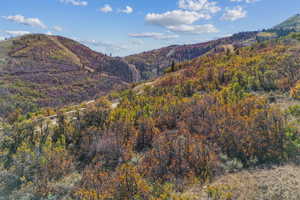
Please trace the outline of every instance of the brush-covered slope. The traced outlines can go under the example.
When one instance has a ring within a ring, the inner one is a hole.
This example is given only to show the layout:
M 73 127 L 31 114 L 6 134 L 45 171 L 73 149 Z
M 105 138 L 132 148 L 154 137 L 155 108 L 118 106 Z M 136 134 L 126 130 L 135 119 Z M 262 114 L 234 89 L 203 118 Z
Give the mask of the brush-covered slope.
M 220 179 L 230 173 L 290 162 L 299 162 L 300 146 L 300 82 L 300 34 L 294 34 L 286 37 L 256 43 L 248 47 L 238 48 L 232 51 L 209 54 L 174 66 L 164 75 L 150 82 L 144 83 L 130 89 L 103 97 L 83 110 L 78 109 L 72 117 L 67 113 L 60 113 L 52 120 L 37 121 L 33 115 L 31 119 L 19 118 L 13 126 L 5 127 L 4 135 L 0 139 L 0 168 L 2 172 L 0 178 L 0 194 L 6 199 L 18 199 L 25 196 L 34 199 L 73 199 L 108 200 L 112 199 L 125 200 L 158 200 L 181 199 L 186 200 L 207 199 L 245 199 L 249 200 L 262 199 L 287 200 L 299 198 L 299 192 L 292 192 L 283 193 L 287 183 L 293 182 L 296 188 L 298 174 L 291 178 L 290 173 L 278 174 L 276 169 L 267 173 L 263 170 L 257 170 L 261 175 L 276 176 L 285 182 L 279 183 L 277 178 L 265 177 L 253 182 L 254 175 L 237 174 L 225 182 Z M 249 187 L 245 186 L 243 177 L 249 178 Z
M 281 36 L 285 36 L 292 32 L 300 32 L 300 14 L 297 14 L 276 26 L 270 29 L 262 31 L 245 32 L 236 34 L 232 36 L 210 41 L 203 43 L 188 45 L 175 45 L 142 53 L 129 56 L 125 58 L 128 62 L 136 66 L 136 67 L 140 73 L 141 80 L 147 80 L 158 76 L 164 74 L 164 69 L 170 66 L 174 63 L 182 62 L 188 60 L 204 55 L 208 53 L 216 53 L 222 51 L 231 51 L 236 48 L 243 46 L 248 46 L 252 44 L 257 41 L 263 41 L 272 39 L 277 38 Z
M 256 36 L 257 32 L 246 32 L 242 33 L 236 34 L 232 36 L 203 43 L 188 45 L 176 45 L 163 48 L 134 55 L 129 56 L 125 58 L 129 63 L 134 64 L 140 73 L 141 79 L 146 80 L 156 77 L 163 74 L 165 68 L 170 66 L 174 63 L 181 62 L 195 58 L 203 55 L 212 51 L 218 52 L 227 50 L 231 51 L 235 48 L 242 46 L 246 46 L 251 44 L 256 41 Z
M 59 106 L 71 103 L 79 102 L 103 95 L 110 91 L 127 85 L 127 82 L 135 81 L 135 69 L 121 58 L 113 58 L 97 53 L 82 45 L 72 40 L 63 37 L 42 35 L 28 35 L 21 37 L 0 42 L 0 116 L 3 116 L 13 111 L 17 108 L 24 112 L 33 111 L 40 107 L 51 106 Z
M 296 15 L 291 17 L 285 21 L 274 27 L 273 29 L 278 30 L 285 30 L 289 31 L 290 30 L 299 32 L 300 30 L 300 14 L 298 14 Z

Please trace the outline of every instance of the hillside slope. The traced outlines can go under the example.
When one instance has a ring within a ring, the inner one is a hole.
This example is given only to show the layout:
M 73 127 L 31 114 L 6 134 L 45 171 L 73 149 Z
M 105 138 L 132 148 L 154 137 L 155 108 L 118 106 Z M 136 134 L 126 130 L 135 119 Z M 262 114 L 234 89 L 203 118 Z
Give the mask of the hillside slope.
M 161 200 L 178 199 L 191 200 L 200 199 L 203 191 L 206 199 L 222 200 L 237 199 L 245 199 L 249 200 L 262 199 L 287 200 L 299 198 L 299 194 L 288 191 L 282 194 L 282 187 L 291 182 L 298 184 L 298 174 L 291 178 L 289 171 L 296 171 L 300 169 L 286 163 L 299 163 L 300 145 L 300 34 L 292 34 L 285 37 L 255 43 L 250 46 L 237 48 L 232 51 L 212 53 L 178 64 L 164 75 L 151 81 L 101 98 L 82 109 L 71 111 L 74 115 L 70 116 L 66 113 L 58 112 L 54 124 L 49 119 L 38 121 L 35 116 L 20 119 L 11 126 L 5 126 L 0 141 L 0 171 L 0 197 L 7 199 L 18 199 L 25 196 L 34 199 L 89 199 L 94 200 L 125 199 Z M 264 166 L 277 166 L 284 163 L 286 167 L 273 170 Z M 256 178 L 250 169 L 256 169 L 259 174 L 266 177 Z M 242 182 L 249 178 L 249 188 Z M 255 191 L 258 196 L 252 195 Z
M 132 85 L 125 90 L 114 92 L 88 103 L 64 108 L 58 111 L 45 110 L 25 116 L 20 116 L 10 123 L 2 123 L 0 129 L 0 199 L 7 200 L 23 199 L 108 200 L 226 200 L 241 199 L 254 200 L 261 199 L 284 200 L 299 199 L 300 134 L 300 33 L 292 33 L 283 37 L 262 35 L 268 39 L 250 42 L 234 48 L 227 46 L 225 50 L 212 50 L 199 57 L 175 65 L 167 70 L 163 75 L 148 82 Z M 51 42 L 58 43 L 66 54 L 64 62 L 79 62 L 77 48 L 70 53 L 69 44 L 58 39 Z M 80 68 L 87 74 L 96 72 L 86 72 L 97 69 L 91 67 L 89 58 L 85 63 L 89 68 Z
M 296 32 L 300 31 L 300 14 L 296 14 L 285 21 L 281 23 L 273 28 L 275 30 L 277 30 L 298 31 Z
M 247 46 L 251 44 L 256 41 L 256 34 L 259 32 L 246 32 L 242 33 L 239 33 L 232 36 L 210 41 L 209 42 L 187 45 L 175 45 L 138 54 L 132 55 L 125 57 L 128 62 L 136 66 L 139 71 L 142 80 L 147 80 L 158 76 L 163 74 L 165 69 L 170 66 L 174 63 L 182 62 L 188 60 L 204 55 L 212 51 L 217 52 L 229 50 L 243 46 Z
M 71 103 L 77 103 L 103 95 L 112 90 L 126 87 L 129 82 L 134 82 L 137 78 L 137 74 L 134 67 L 121 58 L 114 58 L 95 52 L 84 46 L 72 40 L 63 37 L 55 36 L 37 35 L 28 35 L 21 37 L 0 42 L 0 105 L 1 107 L 0 116 L 3 116 L 13 111 L 17 108 L 24 112 L 33 111 L 40 107 L 54 107 L 64 105 Z
M 165 69 L 173 64 L 193 59 L 204 55 L 208 53 L 217 53 L 223 51 L 231 51 L 236 48 L 244 46 L 248 46 L 258 41 L 263 41 L 272 39 L 277 38 L 281 36 L 285 36 L 292 32 L 300 32 L 300 14 L 296 14 L 298 15 L 293 16 L 272 28 L 261 31 L 245 32 L 238 33 L 231 36 L 218 39 L 202 43 L 187 45 L 175 45 L 141 53 L 124 57 L 128 62 L 134 65 L 140 73 L 141 80 L 146 80 L 154 78 L 159 76 L 163 74 Z

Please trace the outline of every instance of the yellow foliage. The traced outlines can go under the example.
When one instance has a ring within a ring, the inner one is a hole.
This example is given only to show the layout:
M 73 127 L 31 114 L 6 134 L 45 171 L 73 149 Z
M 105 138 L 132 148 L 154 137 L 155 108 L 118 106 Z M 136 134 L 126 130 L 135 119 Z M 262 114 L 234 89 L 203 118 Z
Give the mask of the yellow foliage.
M 295 99 L 300 99 L 300 81 L 298 81 L 293 88 L 291 88 L 290 92 L 290 96 Z
M 222 184 L 218 185 L 212 185 L 207 187 L 206 190 L 207 193 L 209 197 L 209 199 L 214 200 L 231 200 L 233 199 L 233 195 L 231 191 L 230 192 L 231 188 L 229 185 L 225 185 Z

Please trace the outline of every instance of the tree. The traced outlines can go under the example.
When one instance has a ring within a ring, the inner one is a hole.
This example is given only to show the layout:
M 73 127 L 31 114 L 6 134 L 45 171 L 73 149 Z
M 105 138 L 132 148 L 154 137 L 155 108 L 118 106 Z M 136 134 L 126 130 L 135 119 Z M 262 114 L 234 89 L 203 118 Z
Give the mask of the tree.
M 171 72 L 175 72 L 175 61 L 173 59 L 171 66 Z

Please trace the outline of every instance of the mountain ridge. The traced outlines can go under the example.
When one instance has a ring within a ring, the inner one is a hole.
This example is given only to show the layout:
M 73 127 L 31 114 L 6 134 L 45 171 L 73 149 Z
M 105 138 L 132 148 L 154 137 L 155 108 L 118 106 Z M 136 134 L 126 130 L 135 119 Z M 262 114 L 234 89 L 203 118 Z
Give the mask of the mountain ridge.
M 129 63 L 135 65 L 140 72 L 141 80 L 147 80 L 156 77 L 163 74 L 165 69 L 170 66 L 174 63 L 178 63 L 198 57 L 203 55 L 211 51 L 219 51 L 226 50 L 223 45 L 231 45 L 235 48 L 236 47 L 247 46 L 257 41 L 256 39 L 257 31 L 243 32 L 235 34 L 231 36 L 209 41 L 207 42 L 193 44 L 179 45 L 173 45 L 149 51 L 127 56 L 125 58 Z
M 169 67 L 203 56 L 223 52 L 231 53 L 241 47 L 250 46 L 257 42 L 272 39 L 280 36 L 280 34 L 272 34 L 262 31 L 254 31 L 250 32 L 243 32 L 219 39 L 201 43 L 185 45 L 173 45 L 166 47 L 123 57 L 111 57 L 95 51 L 73 40 L 60 36 L 54 36 L 39 34 L 31 34 L 0 42 L 0 77 L 2 77 L 0 88 L 0 95 L 1 93 L 0 103 L 5 109 L 5 113 L 9 113 L 13 108 L 20 107 L 26 112 L 36 110 L 36 107 L 59 106 L 70 103 L 77 103 L 97 97 L 106 94 L 114 89 L 127 87 L 132 83 L 153 79 L 164 74 Z M 287 24 L 300 18 L 299 14 L 281 23 L 277 27 Z M 288 34 L 290 31 L 279 31 L 275 29 L 268 30 L 272 32 Z M 7 102 L 13 102 L 12 105 L 7 105 Z
M 273 27 L 273 29 L 278 30 L 290 30 L 298 32 L 300 31 L 300 15 L 299 13 L 291 17 L 279 24 Z

